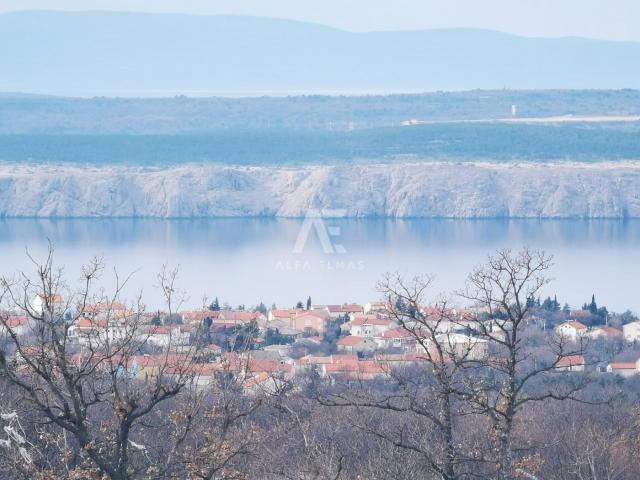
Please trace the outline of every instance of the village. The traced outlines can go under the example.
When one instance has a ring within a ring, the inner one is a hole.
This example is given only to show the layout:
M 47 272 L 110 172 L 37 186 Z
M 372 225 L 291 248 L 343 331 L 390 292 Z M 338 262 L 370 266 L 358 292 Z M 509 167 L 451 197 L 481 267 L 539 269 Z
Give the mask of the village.
M 71 362 L 81 364 L 87 356 L 117 349 L 119 343 L 136 341 L 141 346 L 123 362 L 131 374 L 143 380 L 160 374 L 169 376 L 187 362 L 195 385 L 201 388 L 210 384 L 223 373 L 232 373 L 246 391 L 275 391 L 294 379 L 316 375 L 331 382 L 383 380 L 398 367 L 407 367 L 434 358 L 434 344 L 439 343 L 448 357 L 481 360 L 491 354 L 491 341 L 499 330 L 483 310 L 468 308 L 442 308 L 437 305 L 425 306 L 398 316 L 398 309 L 383 303 L 320 305 L 311 303 L 311 298 L 288 309 L 266 309 L 263 304 L 253 309 L 221 307 L 217 300 L 203 309 L 177 312 L 140 312 L 115 301 L 71 306 L 61 295 L 52 295 L 47 299 L 37 295 L 29 312 L 5 312 L 0 331 L 0 339 L 8 346 L 12 337 L 21 339 L 22 351 L 12 351 L 17 364 L 31 350 L 38 354 L 39 345 L 28 346 L 37 318 L 54 313 L 67 323 L 67 351 Z M 631 318 L 619 328 L 606 324 L 594 324 L 594 313 L 587 309 L 554 312 L 552 320 L 540 317 L 547 310 L 532 308 L 528 321 L 530 336 L 559 340 L 572 347 L 549 359 L 555 372 L 591 372 L 629 377 L 640 373 L 640 320 Z

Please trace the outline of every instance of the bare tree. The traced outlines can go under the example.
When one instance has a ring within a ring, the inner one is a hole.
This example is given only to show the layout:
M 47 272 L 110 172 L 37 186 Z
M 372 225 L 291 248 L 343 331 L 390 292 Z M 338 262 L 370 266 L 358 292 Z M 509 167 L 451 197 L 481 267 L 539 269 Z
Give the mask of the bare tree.
M 475 441 L 460 441 L 467 432 L 459 427 L 462 418 L 467 419 L 476 413 L 464 404 L 461 392 L 467 392 L 466 366 L 469 360 L 475 357 L 476 345 L 472 342 L 457 346 L 450 334 L 456 319 L 447 301 L 442 298 L 427 309 L 426 293 L 431 285 L 431 277 L 417 277 L 407 281 L 399 275 L 386 275 L 378 286 L 387 306 L 384 314 L 408 332 L 416 345 L 417 352 L 413 365 L 407 368 L 392 368 L 383 363 L 387 378 L 386 386 L 350 382 L 346 388 L 319 399 L 323 405 L 349 407 L 356 427 L 387 442 L 394 447 L 417 454 L 436 478 L 450 480 L 468 477 L 478 470 L 482 457 Z M 377 415 L 385 414 L 389 422 L 382 423 L 375 421 L 371 411 L 377 411 Z
M 586 345 L 581 341 L 573 344 L 566 339 L 550 336 L 546 349 L 530 348 L 527 343 L 530 300 L 537 297 L 539 293 L 549 282 L 548 272 L 552 265 L 552 259 L 543 252 L 525 248 L 518 253 L 502 250 L 489 257 L 487 264 L 477 268 L 470 274 L 466 289 L 458 293 L 461 297 L 472 303 L 488 315 L 489 322 L 477 322 L 477 335 L 490 342 L 491 352 L 487 357 L 477 361 L 475 367 L 467 365 L 467 370 L 471 369 L 477 372 L 477 378 L 469 392 L 464 394 L 466 399 L 476 406 L 477 411 L 490 417 L 493 429 L 492 434 L 497 440 L 496 466 L 498 478 L 505 480 L 512 479 L 517 466 L 514 459 L 513 436 L 514 425 L 520 411 L 528 403 L 555 400 L 577 399 L 577 394 L 586 384 L 587 375 L 560 378 L 557 368 L 563 358 L 583 354 Z
M 178 395 L 193 378 L 191 355 L 185 352 L 177 352 L 171 342 L 145 366 L 139 364 L 148 342 L 150 333 L 144 326 L 144 309 L 140 299 L 127 307 L 119 306 L 121 290 L 127 281 L 121 282 L 117 275 L 115 292 L 111 297 L 95 290 L 94 284 L 104 270 L 101 261 L 96 259 L 82 269 L 81 285 L 73 290 L 64 281 L 62 271 L 54 266 L 52 248 L 43 264 L 34 261 L 36 274 L 33 278 L 25 274 L 13 279 L 2 278 L 3 299 L 9 309 L 18 311 L 29 317 L 30 333 L 19 335 L 8 323 L 6 314 L 0 315 L 0 321 L 16 354 L 10 359 L 5 351 L 0 358 L 0 371 L 7 381 L 20 392 L 22 401 L 47 422 L 60 428 L 75 444 L 74 465 L 69 467 L 100 471 L 113 479 L 124 480 L 135 476 L 150 463 L 143 443 L 147 426 L 144 420 L 163 403 Z M 164 270 L 159 279 L 169 307 L 173 305 L 175 275 Z M 149 372 L 143 381 L 137 373 L 141 368 Z M 100 319 L 93 317 L 97 304 L 101 311 Z M 77 327 L 83 322 L 87 324 L 86 332 Z

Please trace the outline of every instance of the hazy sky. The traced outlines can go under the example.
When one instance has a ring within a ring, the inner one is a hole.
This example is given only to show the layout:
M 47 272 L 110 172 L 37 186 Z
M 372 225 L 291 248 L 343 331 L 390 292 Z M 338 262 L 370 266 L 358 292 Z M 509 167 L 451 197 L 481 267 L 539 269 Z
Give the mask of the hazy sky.
M 31 9 L 87 10 L 91 9 L 212 14 L 243 14 L 304 20 L 354 31 L 414 29 L 446 27 L 479 27 L 530 36 L 581 36 L 606 39 L 640 41 L 640 0 L 634 0 L 129 0 L 0 0 L 0 12 Z

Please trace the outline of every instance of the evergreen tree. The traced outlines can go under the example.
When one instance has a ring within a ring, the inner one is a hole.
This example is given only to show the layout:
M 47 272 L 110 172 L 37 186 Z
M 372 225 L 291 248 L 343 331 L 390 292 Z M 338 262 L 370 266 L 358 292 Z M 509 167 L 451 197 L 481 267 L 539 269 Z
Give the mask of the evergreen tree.
M 304 309 L 304 305 L 303 305 L 302 301 L 298 301 L 295 307 L 297 309 Z
M 543 301 L 542 306 L 542 308 L 547 311 L 554 311 L 554 301 L 549 297 L 548 297 Z
M 266 305 L 262 302 L 261 301 L 257 308 L 257 312 L 258 311 L 264 315 L 265 315 L 268 313 Z
M 406 307 L 402 297 L 398 297 L 396 300 L 395 305 L 396 310 L 401 313 L 404 313 L 406 309 Z
M 214 301 L 209 306 L 209 310 L 214 311 L 220 311 L 220 307 L 219 302 L 217 296 Z
M 598 312 L 598 308 L 597 304 L 595 300 L 595 294 L 592 294 L 592 298 L 591 302 L 588 307 L 588 309 L 592 314 L 596 315 Z
M 310 295 L 307 300 L 306 307 L 307 310 L 310 310 L 311 309 L 312 301 Z

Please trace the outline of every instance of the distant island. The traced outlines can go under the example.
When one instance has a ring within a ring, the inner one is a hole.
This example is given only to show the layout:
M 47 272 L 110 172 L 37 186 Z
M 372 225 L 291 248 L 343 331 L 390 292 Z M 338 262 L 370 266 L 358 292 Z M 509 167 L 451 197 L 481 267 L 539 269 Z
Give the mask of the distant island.
M 549 164 L 525 163 L 494 163 L 407 162 L 401 163 L 319 166 L 279 166 L 183 165 L 159 168 L 141 167 L 94 167 L 47 165 L 32 166 L 4 165 L 0 168 L 0 217 L 134 217 L 177 218 L 230 217 L 304 217 L 310 210 L 337 209 L 346 217 L 435 218 L 640 218 L 640 162 L 557 163 Z
M 0 97 L 0 217 L 153 217 L 157 218 L 234 217 L 304 217 L 309 209 L 341 209 L 346 217 L 549 218 L 640 218 L 640 90 L 593 91 L 559 90 L 542 91 L 478 90 L 407 95 L 337 97 L 189 98 L 135 99 L 101 98 L 84 99 L 6 94 Z
M 165 14 L 98 12 L 52 12 L 42 11 L 0 14 L 0 90 L 77 96 L 164 96 L 177 94 L 196 95 L 278 95 L 314 93 L 349 94 L 507 88 L 520 89 L 580 88 L 595 89 L 640 88 L 640 43 L 603 41 L 581 38 L 528 38 L 479 29 L 463 29 L 354 33 L 314 24 L 285 20 L 238 16 L 202 16 Z

